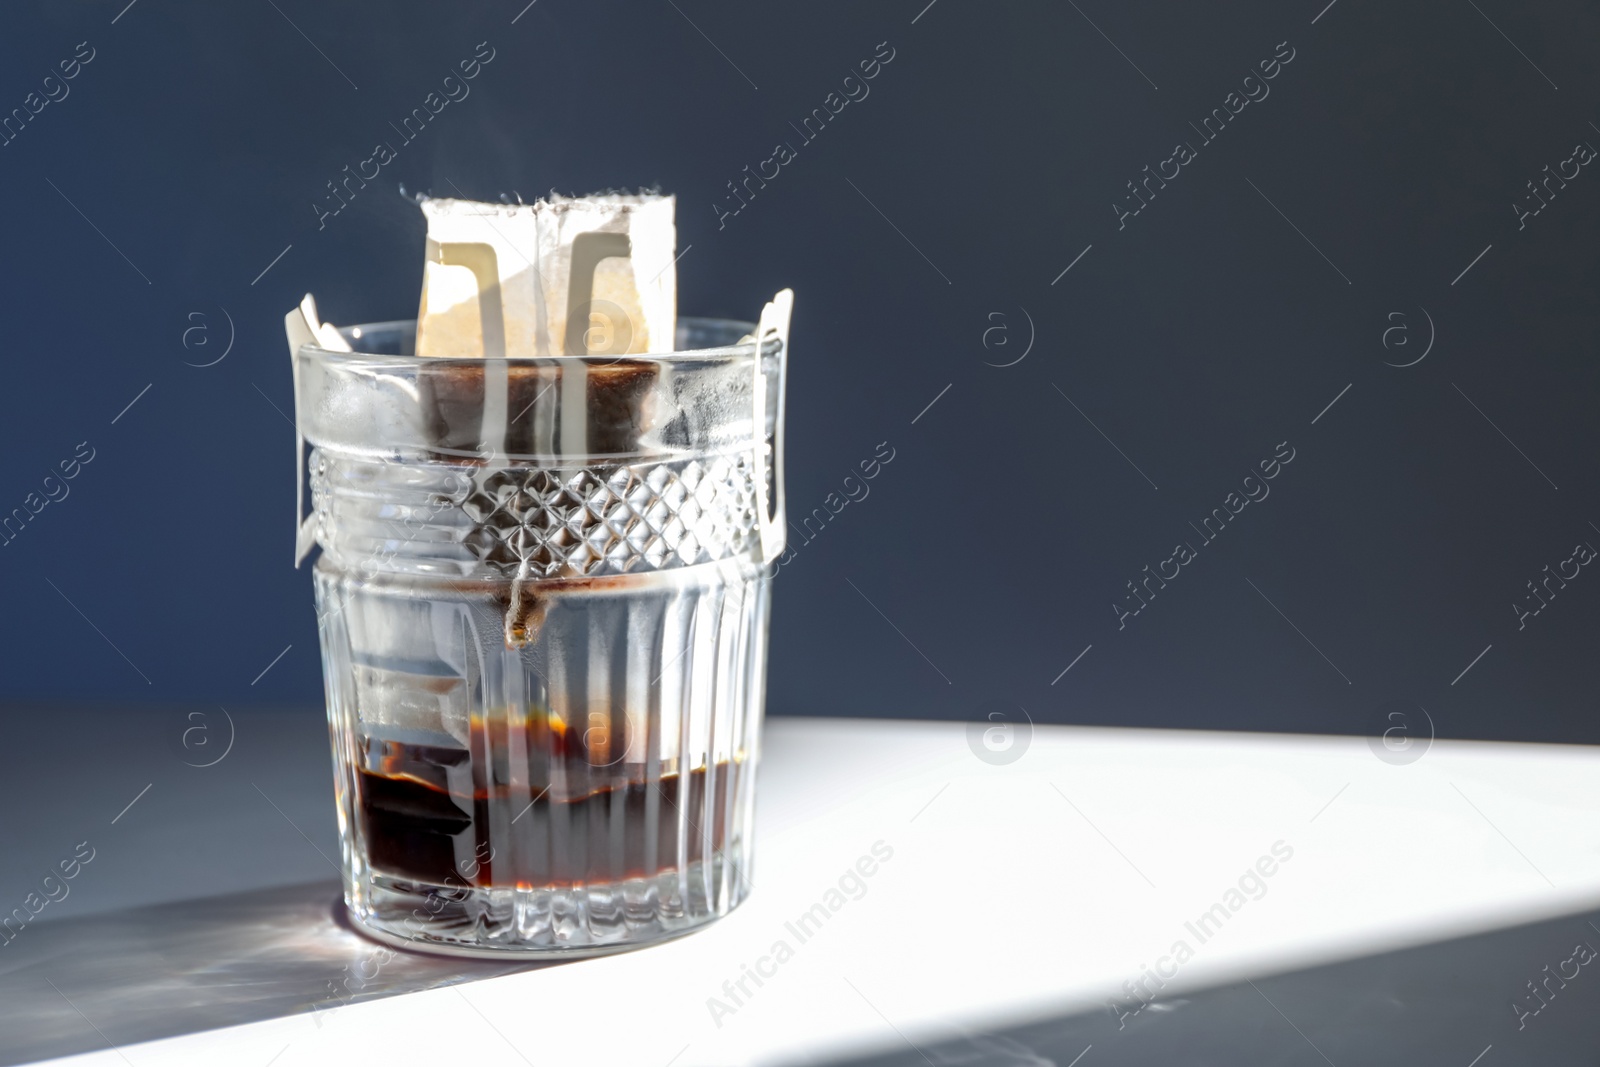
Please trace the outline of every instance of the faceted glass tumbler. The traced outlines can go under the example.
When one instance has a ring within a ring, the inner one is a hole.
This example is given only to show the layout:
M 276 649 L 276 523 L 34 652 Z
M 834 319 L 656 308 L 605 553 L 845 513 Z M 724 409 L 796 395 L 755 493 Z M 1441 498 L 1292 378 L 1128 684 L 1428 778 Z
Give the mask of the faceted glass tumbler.
M 323 550 L 314 567 L 348 912 L 361 929 L 386 943 L 460 955 L 563 957 L 638 947 L 687 932 L 733 909 L 749 890 L 756 760 L 763 705 L 774 522 L 780 522 L 783 340 L 756 345 L 750 324 L 688 319 L 679 323 L 680 353 L 604 359 L 585 357 L 496 360 L 411 357 L 412 323 L 387 323 L 341 331 L 358 353 L 303 346 L 296 355 L 297 427 L 309 451 L 310 514 L 302 521 L 301 552 L 314 540 Z

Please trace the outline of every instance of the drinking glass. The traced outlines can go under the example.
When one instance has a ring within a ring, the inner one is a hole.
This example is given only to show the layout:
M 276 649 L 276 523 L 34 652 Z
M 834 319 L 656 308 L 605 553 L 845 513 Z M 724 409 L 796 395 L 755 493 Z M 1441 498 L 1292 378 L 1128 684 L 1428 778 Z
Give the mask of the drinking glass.
M 348 912 L 358 927 L 385 943 L 461 955 L 569 957 L 645 945 L 688 932 L 730 911 L 749 891 L 756 764 L 764 696 L 770 580 L 782 540 L 782 420 L 786 333 L 754 339 L 750 323 L 682 318 L 676 353 L 605 358 L 582 356 L 492 360 L 412 357 L 414 322 L 381 323 L 342 330 L 354 353 L 305 344 L 295 352 L 297 426 L 313 499 L 298 552 L 320 545 L 314 571 Z

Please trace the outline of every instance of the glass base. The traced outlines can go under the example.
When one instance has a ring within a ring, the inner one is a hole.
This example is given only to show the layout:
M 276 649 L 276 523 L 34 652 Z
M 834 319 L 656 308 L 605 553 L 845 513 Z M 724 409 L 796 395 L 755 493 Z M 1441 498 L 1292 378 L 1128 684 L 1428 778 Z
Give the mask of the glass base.
M 748 872 L 736 845 L 715 855 L 711 863 L 693 862 L 683 872 L 667 871 L 653 878 L 555 888 L 494 888 L 420 883 L 367 869 L 347 878 L 346 905 L 353 926 L 371 938 L 399 948 L 458 957 L 500 959 L 519 957 L 534 960 L 570 959 L 632 950 L 683 936 L 732 911 L 748 894 Z

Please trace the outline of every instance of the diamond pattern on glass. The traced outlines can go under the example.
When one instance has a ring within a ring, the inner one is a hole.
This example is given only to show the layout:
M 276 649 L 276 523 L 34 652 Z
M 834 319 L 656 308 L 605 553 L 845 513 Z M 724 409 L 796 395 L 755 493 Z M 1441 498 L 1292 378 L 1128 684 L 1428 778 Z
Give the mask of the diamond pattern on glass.
M 756 548 L 755 497 L 750 457 L 737 455 L 640 466 L 573 470 L 506 468 L 478 474 L 461 508 L 475 523 L 463 541 L 476 558 L 508 576 L 544 578 L 572 575 L 588 576 L 665 569 L 726 559 Z
M 747 453 L 631 465 L 563 469 L 515 467 L 490 470 L 446 463 L 404 468 L 390 462 L 334 456 L 317 449 L 308 464 L 320 542 L 325 550 L 384 569 L 481 568 L 503 577 L 533 579 L 616 574 L 690 566 L 760 552 L 752 456 Z

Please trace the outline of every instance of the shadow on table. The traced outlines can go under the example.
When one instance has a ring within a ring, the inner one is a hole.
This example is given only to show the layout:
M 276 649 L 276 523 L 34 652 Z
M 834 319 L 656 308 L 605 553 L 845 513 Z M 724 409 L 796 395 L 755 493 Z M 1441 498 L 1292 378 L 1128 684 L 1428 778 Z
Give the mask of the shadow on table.
M 1139 1001 L 1124 994 L 1116 1006 L 1003 1028 L 913 1039 L 889 1033 L 879 1054 L 852 1054 L 830 1062 L 843 1067 L 1142 1067 L 1149 1065 L 1285 1067 L 1437 1065 L 1471 1067 L 1537 1064 L 1541 1067 L 1595 1067 L 1600 1055 L 1600 911 L 1251 980 L 1166 999 L 1158 995 L 1139 1011 Z
M 338 882 L 328 881 L 159 905 L 26 927 L 0 953 L 0 1013 L 8 1019 L 0 1029 L 0 1063 L 14 1064 L 306 1012 L 325 1013 L 348 1004 L 547 966 L 452 959 L 390 950 L 353 932 L 345 918 Z

